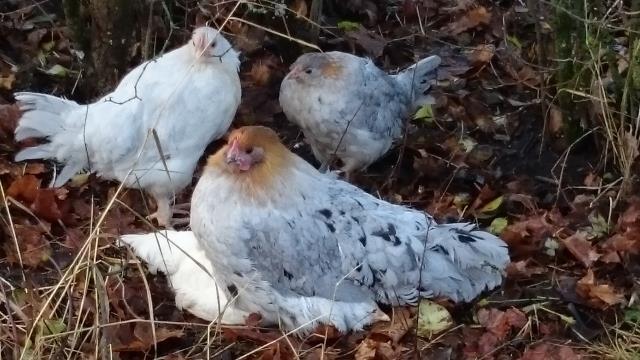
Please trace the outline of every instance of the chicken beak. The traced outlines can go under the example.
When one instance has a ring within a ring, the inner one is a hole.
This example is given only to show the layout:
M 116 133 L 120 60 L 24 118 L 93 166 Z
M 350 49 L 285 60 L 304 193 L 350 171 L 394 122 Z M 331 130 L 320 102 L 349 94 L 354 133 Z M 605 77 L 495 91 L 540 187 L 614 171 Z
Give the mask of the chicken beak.
M 301 67 L 297 66 L 293 66 L 295 67 L 292 67 L 287 77 L 291 79 L 298 79 L 302 71 L 301 72 Z
M 243 152 L 240 148 L 239 144 L 238 139 L 234 139 L 229 146 L 227 150 L 226 159 L 226 164 L 234 164 L 238 169 L 242 171 L 246 171 L 250 169 L 252 164 L 252 160 L 251 156 Z
M 238 139 L 233 139 L 235 140 L 232 140 L 228 148 L 226 156 L 226 162 L 229 164 L 237 162 L 239 157 L 240 157 L 240 151 L 239 146 Z
M 207 37 L 206 34 L 199 33 L 201 34 L 196 34 L 193 39 L 194 45 L 196 50 L 196 54 L 200 55 L 204 54 L 207 49 L 208 45 Z

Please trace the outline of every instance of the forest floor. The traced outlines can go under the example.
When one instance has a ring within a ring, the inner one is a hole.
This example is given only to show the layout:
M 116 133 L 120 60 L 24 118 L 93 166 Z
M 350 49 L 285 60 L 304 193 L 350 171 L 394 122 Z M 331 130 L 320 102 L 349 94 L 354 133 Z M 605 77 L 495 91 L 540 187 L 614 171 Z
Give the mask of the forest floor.
M 293 150 L 316 165 L 298 129 L 287 122 L 277 102 L 279 85 L 293 59 L 309 49 L 291 37 L 315 43 L 323 50 L 342 50 L 369 57 L 391 72 L 431 53 L 444 59 L 433 94 L 437 103 L 412 119 L 398 147 L 353 180 L 357 185 L 382 198 L 427 211 L 441 221 L 471 220 L 501 236 L 509 244 L 512 260 L 503 286 L 468 304 L 455 304 L 443 299 L 434 299 L 453 317 L 447 329 L 427 337 L 419 333 L 417 308 L 390 309 L 392 323 L 379 323 L 359 333 L 324 332 L 303 340 L 282 335 L 278 329 L 262 329 L 251 323 L 243 327 L 216 327 L 175 308 L 170 287 L 164 276 L 150 274 L 131 252 L 114 243 L 118 235 L 154 230 L 143 218 L 155 206 L 138 190 L 117 191 L 119 184 L 81 175 L 62 188 L 48 188 L 54 169 L 50 162 L 14 163 L 15 151 L 28 144 L 13 141 L 13 131 L 20 114 L 14 104 L 13 91 L 38 91 L 85 102 L 112 90 L 95 88 L 64 19 L 60 1 L 10 1 L 0 4 L 0 176 L 3 201 L 0 206 L 0 358 L 146 358 L 377 359 L 521 359 L 640 358 L 638 287 L 640 239 L 640 198 L 630 196 L 638 188 L 632 178 L 626 192 L 620 192 L 621 178 L 612 167 L 598 134 L 586 125 L 582 136 L 567 140 L 562 131 L 567 115 L 552 104 L 553 91 L 549 50 L 553 27 L 519 1 L 447 0 L 405 1 L 328 1 L 319 41 L 311 41 L 307 21 L 310 3 L 300 0 L 286 2 L 291 12 L 268 1 L 250 1 L 234 10 L 235 1 L 218 3 L 180 0 L 170 22 L 161 5 L 149 9 L 150 21 L 141 23 L 156 49 L 183 44 L 195 24 L 210 20 L 219 25 L 232 15 L 225 28 L 233 45 L 243 53 L 241 72 L 243 99 L 234 125 L 259 124 L 273 127 Z M 139 42 L 131 50 L 131 66 L 143 61 Z M 181 200 L 188 200 L 192 187 L 181 193 Z M 205 156 L 221 146 L 218 141 L 209 147 Z M 595 121 L 585 114 L 585 124 Z

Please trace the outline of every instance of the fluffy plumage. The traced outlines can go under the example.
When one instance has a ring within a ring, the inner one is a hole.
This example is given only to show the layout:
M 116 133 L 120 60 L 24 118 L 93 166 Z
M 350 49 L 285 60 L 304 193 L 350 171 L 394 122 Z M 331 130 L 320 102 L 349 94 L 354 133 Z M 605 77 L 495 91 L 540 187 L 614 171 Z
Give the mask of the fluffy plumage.
M 223 135 L 229 127 L 240 101 L 241 92 L 238 71 L 239 63 L 238 54 L 218 31 L 208 27 L 195 29 L 191 40 L 183 46 L 138 66 L 125 76 L 115 90 L 92 104 L 86 105 L 44 94 L 23 92 L 15 94 L 23 114 L 15 133 L 16 140 L 34 137 L 47 138 L 47 143 L 20 151 L 16 156 L 16 161 L 44 158 L 54 159 L 64 165 L 53 185 L 60 187 L 78 172 L 87 169 L 106 179 L 119 180 L 129 187 L 140 187 L 146 190 L 156 199 L 158 206 L 156 217 L 161 225 L 168 225 L 172 215 L 171 202 L 175 193 L 190 183 L 195 167 L 207 144 Z M 151 128 L 157 133 L 158 145 L 151 134 Z M 164 156 L 161 160 L 159 146 Z
M 371 60 L 340 52 L 305 53 L 291 66 L 291 70 L 282 83 L 280 91 L 280 104 L 288 119 L 301 127 L 317 159 L 327 165 L 334 153 L 343 163 L 342 170 L 349 172 L 365 168 L 388 151 L 394 141 L 402 136 L 405 120 L 413 108 L 426 99 L 425 92 L 429 89 L 440 61 L 439 57 L 431 56 L 422 60 L 396 75 L 389 75 L 377 67 Z
M 191 231 L 162 231 L 154 233 L 120 236 L 120 242 L 130 245 L 135 254 L 148 263 L 149 271 L 153 273 L 160 271 L 167 275 L 175 293 L 175 301 L 177 308 L 185 310 L 205 320 L 214 321 L 221 319 L 221 324 L 244 324 L 248 313 L 239 309 L 230 304 L 224 292 L 217 287 L 211 264 Z
M 344 331 L 361 328 L 376 319 L 379 314 L 376 301 L 394 305 L 416 304 L 420 296 L 442 295 L 457 301 L 470 301 L 484 290 L 501 285 L 502 273 L 509 261 L 506 244 L 494 235 L 478 230 L 471 224 L 437 224 L 429 214 L 378 199 L 330 174 L 323 174 L 285 148 L 273 131 L 263 127 L 245 127 L 232 132 L 227 145 L 211 157 L 192 197 L 191 227 L 211 262 L 218 282 L 228 295 L 238 295 L 237 306 L 248 312 L 260 312 L 268 321 L 283 324 L 286 329 L 309 330 L 318 323 L 329 323 Z

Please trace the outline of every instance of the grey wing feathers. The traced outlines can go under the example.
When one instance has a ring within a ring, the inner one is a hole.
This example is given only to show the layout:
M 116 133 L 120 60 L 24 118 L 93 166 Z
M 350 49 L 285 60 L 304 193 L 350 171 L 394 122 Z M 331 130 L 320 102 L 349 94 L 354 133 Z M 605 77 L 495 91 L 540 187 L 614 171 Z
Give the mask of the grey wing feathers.
M 387 74 L 381 70 L 370 60 L 366 59 L 362 59 L 363 62 L 361 68 L 362 72 L 361 83 L 356 90 L 356 97 L 359 101 L 357 106 L 360 106 L 360 113 L 354 120 L 353 126 L 366 129 L 374 133 L 390 135 L 394 137 L 400 136 L 407 110 L 410 103 L 410 96 L 402 87 L 399 83 L 395 81 Z

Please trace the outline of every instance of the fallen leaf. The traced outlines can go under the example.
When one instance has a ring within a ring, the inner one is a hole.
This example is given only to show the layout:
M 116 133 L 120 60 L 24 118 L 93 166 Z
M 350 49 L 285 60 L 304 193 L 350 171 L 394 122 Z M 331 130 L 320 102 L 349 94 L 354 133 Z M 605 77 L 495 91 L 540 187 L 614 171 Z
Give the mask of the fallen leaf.
M 588 268 L 597 260 L 600 258 L 601 254 L 597 253 L 590 242 L 587 239 L 588 234 L 583 231 L 578 231 L 571 236 L 562 240 L 562 242 L 575 258 L 582 262 L 585 267 Z
M 40 188 L 41 180 L 33 175 L 27 174 L 16 179 L 11 183 L 7 191 L 8 195 L 18 200 L 22 200 L 28 203 L 32 203 L 36 200 Z
M 291 10 L 296 13 L 297 17 L 306 17 L 308 13 L 308 8 L 305 0 L 295 0 L 291 6 L 290 7 Z
M 530 266 L 530 260 L 522 260 L 518 261 L 510 262 L 507 266 L 506 272 L 509 279 L 528 278 L 534 275 L 545 274 L 545 268 L 537 266 Z
M 359 345 L 355 353 L 354 359 L 357 360 L 390 359 L 398 359 L 401 352 L 398 348 L 394 349 L 390 343 L 386 342 L 378 342 L 370 338 L 367 338 Z
M 478 7 L 474 8 L 469 11 L 461 17 L 446 27 L 445 31 L 453 35 L 457 35 L 463 32 L 471 29 L 476 27 L 480 25 L 488 25 L 491 19 L 491 15 L 483 5 Z
M 355 360 L 371 360 L 375 359 L 377 347 L 377 342 L 370 339 L 366 339 L 362 342 L 361 342 L 356 351 L 354 356 Z
M 496 235 L 500 235 L 508 225 L 508 221 L 505 217 L 501 217 L 493 219 L 489 227 L 489 231 L 493 234 Z
M 360 28 L 360 24 L 356 22 L 346 21 L 341 21 L 337 23 L 337 25 L 338 29 L 346 32 L 349 31 L 355 31 L 359 29 Z
M 154 343 L 154 334 L 152 328 L 153 324 L 145 322 L 137 322 L 134 328 L 133 335 L 141 342 L 145 349 L 151 348 L 155 342 L 159 343 L 170 338 L 179 338 L 183 336 L 184 332 L 180 329 L 170 329 L 162 326 L 156 327 L 155 332 L 155 341 Z
M 565 345 L 557 345 L 544 342 L 537 344 L 526 349 L 520 360 L 578 360 L 582 359 L 582 356 L 576 353 L 572 348 Z
M 424 299 L 420 301 L 418 312 L 417 335 L 426 338 L 430 338 L 434 335 L 436 335 L 452 327 L 454 323 L 450 313 L 445 307 L 427 299 Z
M 378 341 L 389 341 L 396 346 L 400 341 L 414 325 L 414 317 L 408 308 L 395 308 L 391 317 L 391 321 L 385 322 L 378 322 L 374 324 L 370 331 L 370 337 L 371 337 Z
M 0 76 L 0 88 L 3 88 L 7 90 L 11 90 L 16 79 L 15 74 L 11 73 L 5 76 Z
M 481 66 L 486 64 L 490 62 L 494 55 L 495 51 L 495 46 L 491 44 L 482 44 L 472 49 L 467 56 L 467 57 L 472 66 Z
M 494 212 L 498 210 L 502 204 L 504 199 L 504 197 L 503 196 L 499 196 L 486 204 L 479 210 L 479 213 L 484 214 L 489 214 Z
M 534 87 L 538 85 L 540 80 L 538 72 L 534 71 L 531 67 L 527 66 L 523 66 L 518 72 L 517 74 L 518 80 L 530 86 Z
M 5 138 L 7 144 L 14 142 L 14 132 L 22 113 L 20 110 L 18 105 L 14 103 L 15 104 L 0 104 L 0 138 Z
M 619 292 L 610 284 L 596 284 L 595 277 L 593 272 L 590 268 L 584 277 L 577 282 L 576 287 L 576 292 L 592 306 L 597 308 L 604 309 L 610 306 L 618 304 L 624 304 L 626 301 L 624 294 Z
M 36 198 L 32 204 L 31 208 L 38 217 L 40 217 L 49 222 L 54 222 L 62 218 L 63 215 L 58 204 L 56 196 L 56 189 L 50 188 L 45 189 L 40 189 L 38 190 Z
M 45 71 L 46 74 L 55 76 L 64 77 L 68 74 L 70 70 L 62 65 L 56 64 L 52 66 L 52 67 Z
M 254 62 L 251 69 L 250 74 L 249 74 L 254 84 L 258 86 L 263 86 L 267 85 L 271 76 L 271 70 L 268 65 L 261 62 Z
M 179 329 L 172 329 L 144 322 L 136 322 L 135 325 L 127 324 L 121 324 L 117 326 L 108 327 L 109 330 L 105 332 L 108 337 L 111 341 L 111 347 L 114 352 L 143 352 L 153 348 L 155 344 L 160 343 L 171 338 L 179 338 L 184 336 L 183 330 Z M 155 331 L 155 343 L 154 336 L 151 326 L 156 326 Z
M 346 32 L 345 37 L 356 43 L 358 45 L 367 53 L 372 57 L 375 58 L 382 56 L 384 49 L 386 45 L 387 41 L 375 32 L 372 33 L 362 26 L 359 26 L 357 29 L 348 31 Z
M 14 224 L 14 229 L 18 244 L 20 250 L 15 249 L 14 240 L 5 241 L 3 246 L 7 254 L 6 259 L 11 263 L 18 264 L 21 258 L 23 263 L 28 266 L 36 267 L 50 258 L 52 251 L 49 243 L 43 231 L 40 227 L 29 225 Z M 18 251 L 21 253 L 18 257 Z
M 501 238 L 509 245 L 511 252 L 518 256 L 525 256 L 534 253 L 538 253 L 547 238 L 552 235 L 555 230 L 555 226 L 548 221 L 548 213 L 543 212 L 536 214 L 531 214 L 525 217 L 521 220 L 517 220 L 507 226 L 501 234 Z
M 552 135 L 557 136 L 561 135 L 563 131 L 564 125 L 563 118 L 564 120 L 563 114 L 559 107 L 555 106 L 556 105 L 551 105 L 548 119 L 548 123 L 549 131 Z
M 59 319 L 53 318 L 55 319 L 43 319 L 38 322 L 38 335 L 43 336 L 60 334 L 66 330 L 66 325 L 63 319 Z
M 46 172 L 46 168 L 44 164 L 43 163 L 29 162 L 25 167 L 24 173 L 28 174 L 37 175 Z
M 502 311 L 494 308 L 488 309 L 483 308 L 478 311 L 477 315 L 479 323 L 486 328 L 486 330 L 495 335 L 499 341 L 504 340 L 511 329 L 514 328 L 519 329 L 525 326 L 527 319 L 526 315 L 521 311 L 515 308 L 510 308 L 505 311 Z
M 413 118 L 415 120 L 421 120 L 428 123 L 433 122 L 433 110 L 431 104 L 426 104 L 422 106 L 421 106 L 415 114 Z

